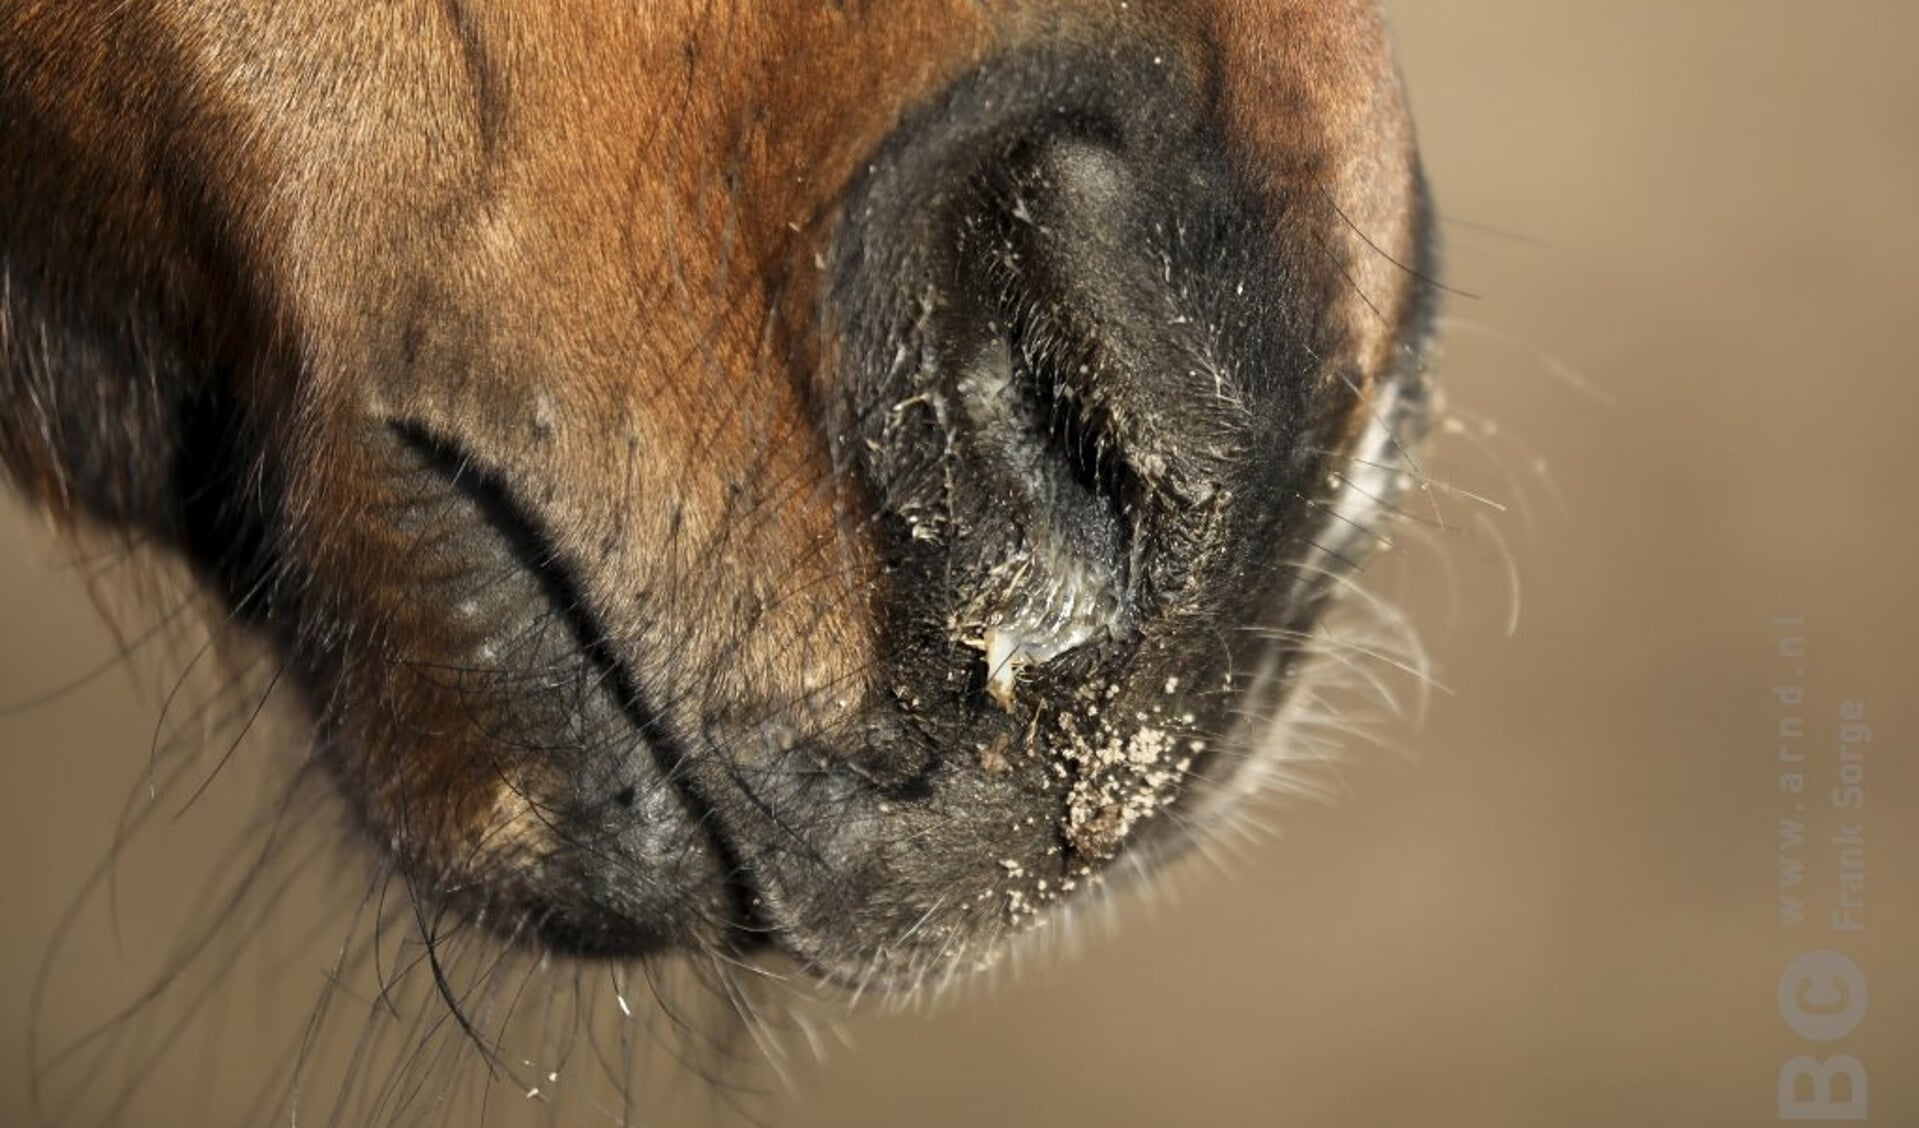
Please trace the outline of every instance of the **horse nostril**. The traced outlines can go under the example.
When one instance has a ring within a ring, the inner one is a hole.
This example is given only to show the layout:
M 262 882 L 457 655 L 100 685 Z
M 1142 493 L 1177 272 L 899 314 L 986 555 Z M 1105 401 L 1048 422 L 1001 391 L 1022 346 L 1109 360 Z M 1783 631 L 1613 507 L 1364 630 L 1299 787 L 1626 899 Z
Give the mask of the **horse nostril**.
M 1018 672 L 1106 642 L 1131 640 L 1191 584 L 1213 545 L 1255 432 L 1284 440 L 1286 425 L 1262 417 L 1234 351 L 1236 326 L 1253 322 L 1246 287 L 1266 293 L 1268 257 L 1249 252 L 1265 221 L 1218 155 L 1224 148 L 1179 97 L 1120 107 L 1095 86 L 1064 92 L 1015 84 L 1001 71 L 965 83 L 926 121 L 909 125 L 848 203 L 834 301 L 846 357 L 844 430 L 853 432 L 881 514 L 902 530 L 889 554 L 899 574 L 918 575 L 949 640 L 983 652 L 987 694 L 1010 710 Z
M 983 580 L 959 618 L 977 627 L 973 642 L 985 651 L 989 690 L 1001 707 L 1010 707 L 1014 674 L 1022 666 L 1045 663 L 1096 638 L 1125 633 L 1127 615 L 1126 498 L 1106 435 L 1091 427 L 1059 378 L 1048 373 L 1016 331 L 989 317 L 983 323 L 987 337 L 968 360 L 955 365 L 950 397 L 958 415 L 952 433 L 965 452 L 955 454 L 954 495 L 948 518 L 955 536 L 970 541 L 998 525 L 1013 535 L 998 556 L 981 544 Z

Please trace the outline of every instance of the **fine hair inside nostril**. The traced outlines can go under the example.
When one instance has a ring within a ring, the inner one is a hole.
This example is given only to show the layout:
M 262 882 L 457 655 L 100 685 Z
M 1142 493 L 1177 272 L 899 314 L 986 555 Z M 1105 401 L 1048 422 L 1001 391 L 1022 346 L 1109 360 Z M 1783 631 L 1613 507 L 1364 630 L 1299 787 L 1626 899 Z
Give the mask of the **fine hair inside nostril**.
M 1016 372 L 1013 344 L 990 322 L 988 336 L 954 384 L 961 435 L 977 456 L 976 466 L 1010 511 L 1016 534 L 1007 551 L 991 564 L 960 626 L 966 642 L 985 651 L 989 694 L 1002 709 L 1012 710 L 1015 681 L 1022 668 L 1048 663 L 1063 654 L 1124 629 L 1125 537 L 1117 497 L 1098 490 L 1098 476 L 1082 470 L 1101 442 L 1071 430 L 1063 432 L 1046 416 L 1074 408 L 1061 402 L 1056 390 L 1036 388 L 1032 372 Z

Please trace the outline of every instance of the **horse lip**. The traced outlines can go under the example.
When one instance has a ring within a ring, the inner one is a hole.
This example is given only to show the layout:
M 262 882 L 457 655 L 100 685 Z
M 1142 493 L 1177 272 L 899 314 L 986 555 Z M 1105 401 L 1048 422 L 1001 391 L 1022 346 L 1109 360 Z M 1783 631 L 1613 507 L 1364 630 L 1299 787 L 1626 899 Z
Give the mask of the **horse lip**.
M 676 741 L 670 718 L 649 703 L 644 687 L 609 637 L 583 585 L 573 581 L 572 564 L 542 529 L 538 513 L 517 498 L 509 483 L 467 453 L 457 441 L 409 422 L 394 421 L 390 428 L 399 444 L 436 473 L 446 489 L 474 506 L 473 519 L 487 527 L 471 532 L 500 538 L 516 567 L 534 583 L 528 615 L 553 617 L 567 627 L 565 648 L 607 703 L 599 722 L 609 729 L 577 742 L 589 757 L 554 776 L 560 795 L 541 804 L 561 812 L 550 828 L 565 859 L 617 873 L 621 857 L 678 858 L 697 853 L 712 863 L 685 888 L 673 890 L 667 901 L 635 912 L 628 907 L 660 894 L 630 880 L 627 887 L 605 888 L 608 872 L 593 871 L 576 878 L 582 889 L 544 889 L 545 880 L 529 881 L 519 895 L 533 900 L 538 929 L 548 941 L 575 951 L 628 955 L 685 942 L 687 930 L 751 934 L 753 893 L 737 885 L 743 871 L 735 848 L 688 775 L 689 752 Z M 625 794 L 671 789 L 673 824 L 702 842 L 696 846 L 637 821 Z M 567 812 L 587 824 L 581 831 L 566 828 Z M 725 916 L 716 922 L 708 915 L 717 901 Z M 664 912 L 663 922 L 638 918 Z

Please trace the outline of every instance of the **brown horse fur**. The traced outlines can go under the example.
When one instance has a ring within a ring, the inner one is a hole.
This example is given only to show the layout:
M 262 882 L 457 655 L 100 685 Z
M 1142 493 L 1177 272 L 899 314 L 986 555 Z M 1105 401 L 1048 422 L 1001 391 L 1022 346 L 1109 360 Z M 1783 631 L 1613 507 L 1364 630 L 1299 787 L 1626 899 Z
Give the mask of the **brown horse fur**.
M 321 0 L 0 0 L 0 453 L 18 488 L 66 522 L 126 530 L 183 554 L 232 612 L 279 651 L 320 723 L 320 752 L 346 802 L 422 893 L 522 940 L 587 954 L 776 947 L 825 978 L 903 985 L 957 961 L 976 962 L 1122 859 L 1160 859 L 1190 840 L 1178 811 L 1213 813 L 1267 747 L 1252 721 L 1281 713 L 1336 571 L 1360 553 L 1393 476 L 1359 471 L 1390 462 L 1417 427 L 1430 249 L 1416 150 L 1382 22 L 1371 0 L 421 0 L 376 4 Z

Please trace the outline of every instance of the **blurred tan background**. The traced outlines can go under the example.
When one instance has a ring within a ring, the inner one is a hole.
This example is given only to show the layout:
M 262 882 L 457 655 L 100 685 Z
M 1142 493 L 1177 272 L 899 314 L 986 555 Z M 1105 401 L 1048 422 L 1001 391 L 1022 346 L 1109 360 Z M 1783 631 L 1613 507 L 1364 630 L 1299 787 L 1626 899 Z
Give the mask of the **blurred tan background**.
M 1119 930 L 1088 929 L 1079 955 L 913 1015 L 864 1012 L 823 1038 L 825 1063 L 793 1038 L 789 1086 L 754 1104 L 767 1122 L 797 1125 L 1341 1125 L 1494 1126 L 1751 1125 L 1775 1122 L 1778 1067 L 1799 1053 L 1856 1055 L 1870 1072 L 1870 1124 L 1919 1125 L 1919 776 L 1913 765 L 1919 545 L 1912 498 L 1919 344 L 1919 9 L 1891 2 L 1400 0 L 1393 11 L 1444 225 L 1452 287 L 1442 376 L 1461 425 L 1427 460 L 1431 472 L 1506 509 L 1446 497 L 1453 532 L 1395 555 L 1378 582 L 1407 592 L 1444 684 L 1421 723 L 1386 726 L 1386 749 L 1354 745 L 1334 805 L 1282 805 L 1269 814 L 1283 835 L 1247 849 L 1225 877 L 1198 866 L 1170 894 L 1122 912 Z M 49 962 L 56 925 L 89 874 L 110 854 L 121 805 L 142 786 L 167 676 L 114 673 L 0 721 L 0 1125 L 32 1122 L 27 1057 L 68 1042 L 151 985 L 169 933 L 260 804 L 273 751 L 249 745 L 200 801 L 177 788 L 118 881 L 112 914 L 96 899 Z M 219 1031 L 136 1078 L 97 1064 L 97 1096 L 126 1093 L 125 1124 L 241 1123 L 321 982 L 327 945 L 232 977 L 207 1001 L 164 999 L 138 1028 L 152 1046 Z M 0 708 L 59 687 L 114 653 L 63 550 L 9 502 L 0 534 Z M 1788 959 L 1817 948 L 1842 951 L 1864 971 L 1871 1004 L 1855 1031 L 1824 1045 L 1785 1024 L 1774 993 Z M 1847 700 L 1867 708 L 1864 930 L 1833 932 L 1838 715 Z M 1774 684 L 1803 684 L 1809 795 L 1780 794 Z M 1805 819 L 1805 924 L 1779 923 L 1779 818 Z M 261 942 L 320 929 L 350 896 L 275 910 Z M 1779 659 L 1780 615 L 1801 616 L 1804 657 Z M 57 1063 L 43 1100 L 58 1105 L 84 1055 Z M 509 1124 L 516 1093 L 499 1092 L 485 1114 Z M 348 863 L 320 853 L 293 869 L 326 871 Z

